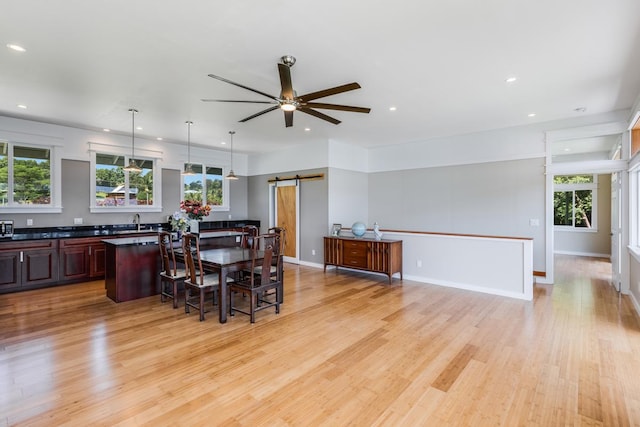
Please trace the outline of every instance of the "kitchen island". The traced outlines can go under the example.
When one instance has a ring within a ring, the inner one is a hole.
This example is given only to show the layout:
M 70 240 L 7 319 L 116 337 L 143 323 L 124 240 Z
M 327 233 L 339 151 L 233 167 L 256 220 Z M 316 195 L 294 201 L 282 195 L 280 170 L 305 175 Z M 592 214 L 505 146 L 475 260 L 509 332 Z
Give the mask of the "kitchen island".
M 160 288 L 160 281 L 159 274 L 161 269 L 158 245 L 158 240 L 157 236 L 141 236 L 110 239 L 105 239 L 105 283 L 107 297 L 118 303 L 159 294 Z M 226 231 L 207 231 L 200 234 L 201 246 L 210 248 L 239 245 L 242 232 L 231 230 Z

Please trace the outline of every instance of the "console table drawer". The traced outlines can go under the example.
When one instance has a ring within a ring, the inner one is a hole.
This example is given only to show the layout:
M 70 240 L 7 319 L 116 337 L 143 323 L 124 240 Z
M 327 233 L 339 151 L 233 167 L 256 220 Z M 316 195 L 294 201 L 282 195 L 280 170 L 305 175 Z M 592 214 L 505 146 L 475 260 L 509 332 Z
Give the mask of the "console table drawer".
M 343 264 L 346 266 L 350 266 L 363 268 L 367 268 L 367 261 L 366 252 L 362 253 L 345 251 L 343 258 Z

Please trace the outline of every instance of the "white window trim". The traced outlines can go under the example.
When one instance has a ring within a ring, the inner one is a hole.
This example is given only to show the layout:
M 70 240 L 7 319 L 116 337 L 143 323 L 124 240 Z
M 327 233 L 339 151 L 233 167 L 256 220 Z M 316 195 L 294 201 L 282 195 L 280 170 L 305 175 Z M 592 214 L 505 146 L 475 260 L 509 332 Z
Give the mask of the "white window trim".
M 162 212 L 162 194 L 161 173 L 158 158 L 149 156 L 139 155 L 135 155 L 135 159 L 148 160 L 153 161 L 153 192 L 154 206 L 140 205 L 114 206 L 105 207 L 96 205 L 96 201 L 95 197 L 96 191 L 96 150 L 90 150 L 90 204 L 89 209 L 91 213 L 113 213 L 117 212 L 124 213 L 155 212 Z M 98 151 L 105 154 L 120 155 L 125 156 L 125 162 L 128 162 L 130 154 L 117 147 L 110 148 L 106 146 L 102 146 Z M 124 179 L 128 182 L 128 177 Z
M 51 191 L 51 203 L 47 205 L 23 205 L 1 206 L 0 213 L 5 214 L 36 213 L 62 213 L 61 192 L 62 181 L 61 178 L 61 160 L 59 150 L 55 145 L 37 144 L 7 139 L 3 140 L 9 143 L 9 153 L 14 145 L 46 149 L 50 149 L 51 171 L 50 179 Z M 12 163 L 10 163 L 9 170 L 9 175 L 12 176 L 13 172 L 12 167 Z M 10 184 L 9 188 L 10 190 L 14 187 Z
M 230 210 L 230 187 L 229 180 L 225 178 L 229 174 L 229 169 L 225 166 L 209 164 L 197 162 L 190 162 L 189 165 L 201 165 L 203 168 L 203 172 L 207 167 L 216 168 L 220 168 L 222 172 L 222 177 L 223 205 L 216 206 L 210 205 L 212 212 L 226 212 Z M 184 178 L 181 174 L 180 181 L 180 200 L 184 200 Z M 181 170 L 184 170 L 184 168 L 187 163 L 185 162 Z M 204 202 L 204 191 L 202 197 Z
M 593 176 L 593 183 L 562 184 L 557 184 L 553 183 L 553 194 L 557 191 L 567 191 L 592 190 L 592 209 L 591 228 L 578 227 L 565 225 L 553 225 L 555 231 L 585 233 L 598 233 L 598 174 L 588 174 Z M 587 175 L 585 174 L 577 174 L 580 175 Z

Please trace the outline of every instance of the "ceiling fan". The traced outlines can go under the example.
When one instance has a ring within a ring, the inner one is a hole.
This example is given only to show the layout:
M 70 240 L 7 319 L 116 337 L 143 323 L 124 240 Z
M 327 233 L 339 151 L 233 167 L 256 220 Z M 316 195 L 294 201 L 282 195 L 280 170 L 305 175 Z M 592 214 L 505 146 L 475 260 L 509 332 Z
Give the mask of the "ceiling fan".
M 231 102 L 244 103 L 275 104 L 268 108 L 241 120 L 238 122 L 245 122 L 269 112 L 279 109 L 283 110 L 286 128 L 293 126 L 293 112 L 297 110 L 337 125 L 342 122 L 316 110 L 321 109 L 366 113 L 370 113 L 370 108 L 357 107 L 317 102 L 310 102 L 317 99 L 357 89 L 362 86 L 355 82 L 327 89 L 298 96 L 292 85 L 291 76 L 291 68 L 297 60 L 292 56 L 288 55 L 281 58 L 282 62 L 277 64 L 279 72 L 281 85 L 281 94 L 277 97 L 212 74 L 208 76 L 253 92 L 271 99 L 270 101 L 227 100 L 215 99 L 201 99 L 205 102 Z

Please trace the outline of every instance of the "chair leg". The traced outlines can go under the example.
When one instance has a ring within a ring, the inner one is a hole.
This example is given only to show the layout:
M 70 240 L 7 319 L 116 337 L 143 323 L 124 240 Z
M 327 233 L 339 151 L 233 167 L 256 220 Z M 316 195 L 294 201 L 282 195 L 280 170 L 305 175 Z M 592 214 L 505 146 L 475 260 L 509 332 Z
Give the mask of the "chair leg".
M 173 281 L 173 308 L 176 309 L 178 308 L 178 283 L 177 281 Z
M 256 292 L 251 292 L 250 311 L 250 313 L 251 323 L 255 323 L 255 310 L 257 306 L 257 304 L 258 296 Z
M 204 313 L 204 309 L 205 297 L 204 299 L 205 293 L 203 289 L 200 289 L 199 302 L 200 303 L 199 307 L 200 317 L 200 321 L 203 321 L 205 318 Z
M 235 314 L 233 308 L 233 299 L 234 291 L 229 290 L 228 294 L 229 304 L 229 314 L 230 316 L 234 316 Z
M 166 301 L 165 292 L 165 288 L 166 284 L 164 279 L 160 278 L 161 284 L 161 294 L 160 292 L 161 303 L 163 303 Z
M 190 288 L 186 286 L 185 287 L 185 313 L 190 313 L 189 305 L 190 293 Z

